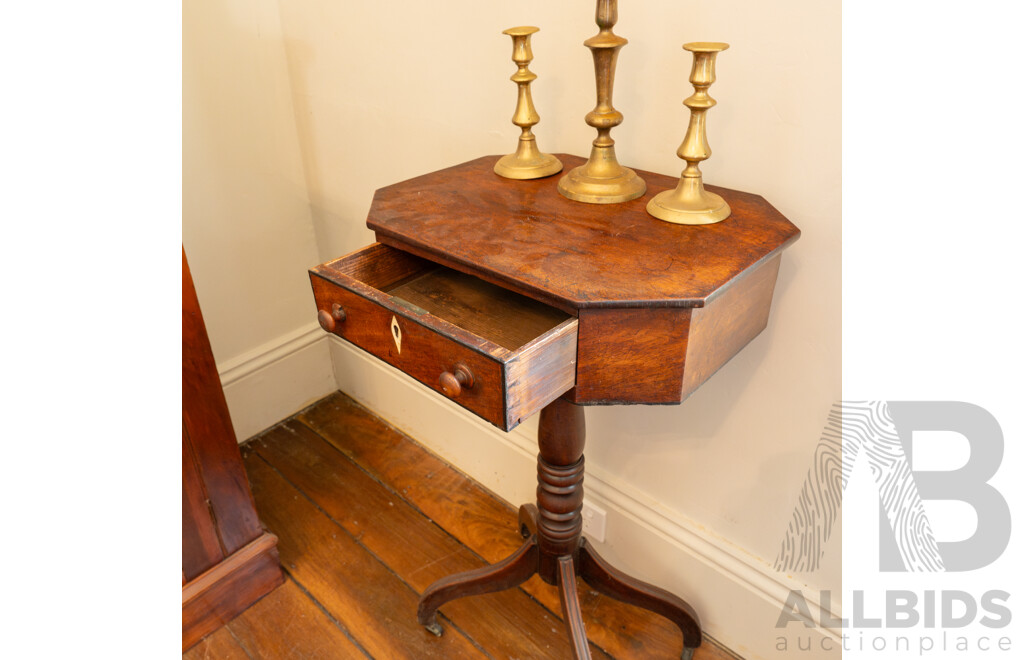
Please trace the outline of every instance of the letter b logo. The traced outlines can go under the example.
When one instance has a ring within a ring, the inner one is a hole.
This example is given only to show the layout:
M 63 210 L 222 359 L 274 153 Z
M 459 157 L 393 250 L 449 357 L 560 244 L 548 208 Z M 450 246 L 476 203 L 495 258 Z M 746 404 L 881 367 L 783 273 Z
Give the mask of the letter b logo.
M 953 471 L 911 471 L 921 500 L 953 500 L 968 503 L 977 514 L 977 529 L 971 537 L 961 541 L 936 543 L 945 570 L 958 572 L 978 569 L 993 563 L 1006 549 L 1010 538 L 1011 520 L 1009 508 L 1004 497 L 987 482 L 995 474 L 1003 458 L 1004 443 L 1002 431 L 996 419 L 981 407 L 963 402 L 889 401 L 888 408 L 909 466 L 913 465 L 912 438 L 914 431 L 948 431 L 960 433 L 970 445 L 970 455 L 966 464 Z M 895 525 L 883 515 L 880 521 L 880 568 L 884 571 L 907 571 L 899 551 L 896 534 L 913 534 L 918 531 L 912 521 L 905 520 Z

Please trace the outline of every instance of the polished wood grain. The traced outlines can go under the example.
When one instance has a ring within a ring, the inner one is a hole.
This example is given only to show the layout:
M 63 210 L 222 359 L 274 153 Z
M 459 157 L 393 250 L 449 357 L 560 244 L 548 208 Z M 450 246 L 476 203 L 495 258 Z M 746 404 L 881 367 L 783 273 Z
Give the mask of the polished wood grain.
M 573 402 L 587 404 L 671 404 L 680 402 L 683 385 L 685 360 L 692 310 L 680 308 L 641 309 L 637 308 L 595 308 L 580 310 L 577 375 L 576 386 L 572 396 Z
M 687 355 L 681 395 L 683 399 L 693 392 L 757 335 L 766 328 L 782 256 L 778 255 L 746 274 L 737 282 L 705 307 L 692 310 L 689 337 L 685 350 Z
M 242 470 L 237 442 L 188 265 L 183 251 L 182 318 L 182 411 L 183 427 L 194 447 L 201 447 L 193 455 L 213 517 L 217 521 L 218 535 L 225 554 L 231 554 L 260 535 L 262 531 Z
M 725 222 L 692 227 L 659 221 L 645 212 L 648 197 L 675 186 L 677 178 L 638 171 L 649 182 L 646 196 L 616 205 L 579 204 L 558 195 L 556 178 L 512 182 L 491 172 L 496 158 L 488 156 L 377 190 L 366 222 L 381 242 L 404 251 L 411 262 L 418 259 L 463 272 L 579 317 L 577 371 L 571 401 L 580 404 L 673 404 L 681 402 L 766 326 L 782 251 L 799 237 L 800 231 L 759 195 L 707 186 L 728 200 L 733 212 Z M 583 159 L 561 155 L 568 167 Z
M 569 315 L 467 275 L 424 263 L 395 249 L 375 244 L 309 271 L 321 326 L 372 354 L 504 430 L 508 430 L 574 386 L 575 378 L 577 320 Z M 454 382 L 457 365 L 463 365 L 473 377 L 471 387 Z M 376 268 L 377 260 L 386 264 Z
M 196 577 L 222 560 L 226 555 L 219 541 L 216 523 L 211 514 L 201 475 L 196 464 L 195 451 L 186 430 L 183 428 L 182 448 L 183 452 L 182 475 L 182 568 L 185 581 Z
M 514 530 L 518 529 L 516 510 L 345 396 L 337 393 L 298 415 L 298 419 L 376 481 L 385 484 L 396 495 L 484 561 L 497 562 L 513 553 L 524 541 Z M 578 591 L 593 657 L 597 658 L 596 647 L 616 658 L 635 659 L 678 657 L 683 639 L 677 626 L 664 617 L 613 600 L 584 585 Z M 418 548 L 416 539 L 421 538 L 418 527 L 410 527 L 404 545 L 394 553 L 410 552 L 414 566 L 437 561 L 437 576 L 461 570 L 450 554 L 448 545 Z M 555 617 L 562 611 L 558 590 L 535 576 L 521 587 Z M 696 653 L 695 660 L 735 658 L 707 637 Z M 344 472 L 331 477 L 314 470 L 307 480 L 328 491 L 349 478 Z M 471 603 L 469 616 L 483 616 L 481 603 L 514 592 L 505 592 L 466 599 Z M 461 604 L 457 599 L 442 607 L 442 615 L 450 615 L 460 628 L 465 625 L 454 608 Z M 384 517 L 381 527 L 395 527 L 398 536 L 408 523 L 404 519 L 388 523 Z M 373 516 L 368 510 L 354 515 L 362 528 Z M 320 465 L 322 458 L 310 459 L 301 465 Z M 528 657 L 566 658 L 566 653 Z M 537 615 L 524 612 L 524 619 Z
M 648 183 L 648 191 L 642 198 L 615 205 L 582 204 L 563 198 L 557 191 L 557 177 L 515 182 L 492 173 L 497 156 L 487 156 L 382 188 L 374 194 L 366 225 L 377 233 L 378 240 L 481 277 L 540 300 L 560 303 L 567 308 L 661 306 L 702 307 L 741 273 L 777 253 L 799 236 L 799 230 L 759 195 L 707 185 L 708 189 L 723 196 L 733 210 L 728 220 L 714 225 L 688 226 L 662 222 L 645 213 L 649 197 L 676 186 L 678 178 L 637 170 Z M 558 153 L 567 169 L 583 163 L 583 158 Z

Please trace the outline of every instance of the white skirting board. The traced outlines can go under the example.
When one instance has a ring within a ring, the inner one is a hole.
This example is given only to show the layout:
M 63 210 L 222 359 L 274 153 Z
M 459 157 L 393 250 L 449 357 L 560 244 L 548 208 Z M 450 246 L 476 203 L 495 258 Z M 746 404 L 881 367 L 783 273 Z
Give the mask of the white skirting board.
M 753 556 L 644 494 L 642 490 L 595 465 L 588 464 L 585 481 L 586 498 L 607 511 L 607 542 L 594 545 L 615 566 L 636 577 L 646 580 L 681 596 L 697 609 L 707 633 L 746 659 L 792 659 L 798 633 L 802 644 L 812 643 L 816 658 L 840 658 L 841 641 L 837 630 L 790 625 L 787 631 L 774 628 L 791 589 L 801 589 L 816 622 L 837 614 L 818 610 L 814 589 L 791 577 L 775 572 L 768 563 Z M 517 504 L 535 500 L 537 414 L 510 433 L 502 432 L 397 370 L 334 336 L 329 343 L 338 388 L 507 501 Z M 778 637 L 788 634 L 790 649 L 784 652 L 776 649 Z M 835 648 L 834 654 L 820 651 L 824 648 Z
M 337 389 L 327 336 L 315 322 L 273 340 L 245 354 L 217 365 L 236 436 L 242 442 L 270 427 Z

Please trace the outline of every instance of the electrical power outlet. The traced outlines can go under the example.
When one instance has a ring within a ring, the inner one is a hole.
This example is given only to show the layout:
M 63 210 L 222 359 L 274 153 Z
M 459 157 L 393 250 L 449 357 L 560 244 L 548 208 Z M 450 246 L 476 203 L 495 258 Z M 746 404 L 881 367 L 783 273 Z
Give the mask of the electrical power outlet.
M 585 499 L 582 510 L 583 524 L 583 532 L 587 537 L 596 542 L 604 542 L 606 530 L 606 514 L 605 510 L 586 500 Z

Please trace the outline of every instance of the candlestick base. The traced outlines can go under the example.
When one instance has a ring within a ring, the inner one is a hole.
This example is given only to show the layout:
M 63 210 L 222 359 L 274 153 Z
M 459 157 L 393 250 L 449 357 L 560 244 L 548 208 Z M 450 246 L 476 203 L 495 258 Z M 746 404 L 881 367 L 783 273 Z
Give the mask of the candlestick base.
M 656 218 L 670 223 L 689 225 L 702 225 L 718 223 L 730 216 L 731 210 L 727 202 L 720 196 L 704 189 L 700 178 L 692 178 L 682 177 L 677 188 L 661 192 L 650 200 L 647 206 L 647 212 Z
M 620 203 L 640 197 L 646 192 L 646 183 L 631 169 L 622 167 L 615 163 L 616 169 L 610 171 L 606 168 L 596 167 L 591 164 L 595 162 L 593 155 L 590 161 L 568 172 L 559 182 L 558 190 L 564 197 L 576 201 L 598 204 Z
M 562 163 L 554 155 L 541 153 L 533 146 L 521 147 L 515 153 L 506 155 L 499 159 L 494 167 L 494 172 L 502 177 L 519 180 L 526 180 L 547 177 L 562 171 L 563 167 Z

